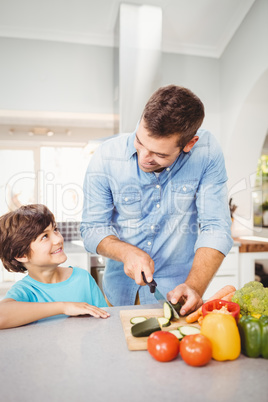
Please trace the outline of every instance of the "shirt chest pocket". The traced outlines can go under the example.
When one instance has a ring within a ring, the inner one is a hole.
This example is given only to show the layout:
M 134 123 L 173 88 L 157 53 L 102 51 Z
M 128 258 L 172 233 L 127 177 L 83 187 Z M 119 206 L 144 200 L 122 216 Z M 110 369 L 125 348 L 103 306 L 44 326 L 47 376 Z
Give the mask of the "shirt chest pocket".
M 181 182 L 177 182 L 172 184 L 171 189 L 171 210 L 172 214 L 180 215 L 185 214 L 192 214 L 194 210 L 195 212 L 196 206 L 195 202 L 198 185 L 198 180 L 191 180 L 193 181 Z
M 137 192 L 123 192 L 121 193 L 115 193 L 113 194 L 114 200 L 114 205 L 117 211 L 120 216 L 120 218 L 129 219 L 136 219 L 141 217 L 142 213 L 142 207 L 141 202 L 142 200 L 141 193 Z

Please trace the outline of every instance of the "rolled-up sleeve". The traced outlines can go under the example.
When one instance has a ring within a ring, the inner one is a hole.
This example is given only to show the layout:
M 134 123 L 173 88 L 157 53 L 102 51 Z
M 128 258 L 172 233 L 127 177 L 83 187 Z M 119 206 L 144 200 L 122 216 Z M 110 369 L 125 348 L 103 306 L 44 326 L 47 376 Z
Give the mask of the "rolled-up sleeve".
M 231 220 L 228 202 L 227 177 L 224 159 L 220 146 L 215 140 L 209 143 L 209 148 L 208 162 L 201 180 L 197 194 L 196 202 L 198 213 L 198 219 L 200 230 L 198 238 L 195 245 L 195 251 L 201 247 L 208 247 L 216 249 L 226 256 L 230 250 L 233 244 L 233 240 L 231 236 Z
M 111 224 L 111 220 L 114 207 L 113 200 L 109 182 L 113 179 L 104 171 L 103 164 L 100 148 L 93 155 L 86 172 L 83 189 L 84 193 L 84 201 L 82 219 L 80 230 L 81 230 L 81 235 L 83 239 L 85 248 L 89 252 L 96 253 L 97 246 L 104 238 L 110 235 L 114 235 L 118 237 L 118 235 L 115 229 Z

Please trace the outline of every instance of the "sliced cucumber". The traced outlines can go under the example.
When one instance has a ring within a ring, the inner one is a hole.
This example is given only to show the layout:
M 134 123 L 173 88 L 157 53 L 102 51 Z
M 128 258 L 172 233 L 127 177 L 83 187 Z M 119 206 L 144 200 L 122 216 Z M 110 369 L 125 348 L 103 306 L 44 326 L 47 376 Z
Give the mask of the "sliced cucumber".
M 178 329 L 181 333 L 183 336 L 196 334 L 200 333 L 200 329 L 194 326 L 181 326 L 179 327 L 178 328 Z
M 179 315 L 182 305 L 180 302 L 178 302 L 175 304 L 171 303 L 173 307 L 176 311 Z
M 144 337 L 149 336 L 151 333 L 162 330 L 156 317 L 152 317 L 142 322 L 135 324 L 131 327 L 131 332 L 134 337 Z
M 165 303 L 164 301 L 163 306 L 164 317 L 168 319 L 169 320 L 171 320 L 173 317 L 173 311 L 169 304 L 166 301 Z
M 182 333 L 177 329 L 173 330 L 170 330 L 169 332 L 175 335 L 178 339 L 182 339 L 183 337 Z
M 137 317 L 133 317 L 130 319 L 130 323 L 132 324 L 136 324 L 144 321 L 148 319 L 147 318 L 142 316 L 135 316 Z
M 168 318 L 164 317 L 160 317 L 159 316 L 158 321 L 161 327 L 167 327 L 171 325 L 170 320 Z

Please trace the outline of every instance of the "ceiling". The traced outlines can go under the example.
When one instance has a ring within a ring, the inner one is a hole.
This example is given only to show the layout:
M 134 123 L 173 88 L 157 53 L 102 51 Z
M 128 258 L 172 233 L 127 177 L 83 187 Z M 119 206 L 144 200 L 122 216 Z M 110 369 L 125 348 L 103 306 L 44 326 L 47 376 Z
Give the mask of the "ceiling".
M 162 8 L 163 21 L 162 28 L 162 48 L 164 52 L 219 58 L 252 6 L 255 0 L 89 0 L 0 0 L 0 37 L 44 40 L 112 47 L 116 41 L 115 29 L 121 3 L 141 5 L 145 4 Z M 77 140 L 82 141 L 89 136 L 91 130 L 94 137 L 110 136 L 114 131 L 115 119 L 114 115 L 101 116 L 76 114 L 75 115 L 55 113 L 33 113 L 29 116 L 26 112 L 15 111 L 10 117 L 5 110 L 3 117 L 0 110 L 0 140 L 13 140 L 24 139 L 31 140 L 34 132 L 33 127 L 49 127 L 48 131 L 54 131 L 53 141 L 70 141 Z M 34 137 L 44 141 L 51 141 L 51 137 L 35 134 Z
M 187 54 L 219 58 L 251 7 L 255 0 L 126 0 L 22 0 L 0 0 L 0 37 L 22 38 L 48 40 L 74 43 L 91 44 L 101 46 L 113 46 L 115 39 L 115 26 L 120 3 L 126 3 L 140 5 L 144 4 L 162 7 L 163 13 L 163 34 L 162 47 L 164 52 Z

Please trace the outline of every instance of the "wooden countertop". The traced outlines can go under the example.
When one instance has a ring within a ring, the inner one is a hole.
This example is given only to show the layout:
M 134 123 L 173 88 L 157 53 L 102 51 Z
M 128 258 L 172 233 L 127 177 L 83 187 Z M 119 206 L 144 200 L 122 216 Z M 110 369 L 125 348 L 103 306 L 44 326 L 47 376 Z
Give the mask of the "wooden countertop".
M 240 243 L 239 250 L 240 253 L 255 252 L 268 252 L 268 241 L 255 240 L 251 240 L 238 237 L 234 238 L 234 241 Z

